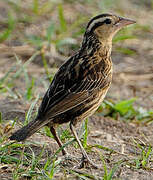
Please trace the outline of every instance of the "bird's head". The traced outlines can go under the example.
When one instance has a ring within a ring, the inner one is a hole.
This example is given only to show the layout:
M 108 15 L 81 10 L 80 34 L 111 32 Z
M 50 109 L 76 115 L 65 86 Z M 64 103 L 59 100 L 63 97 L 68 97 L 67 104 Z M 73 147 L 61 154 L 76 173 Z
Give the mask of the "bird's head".
M 91 19 L 88 24 L 86 28 L 86 35 L 94 34 L 99 40 L 104 42 L 105 41 L 112 41 L 113 36 L 122 28 L 128 25 L 135 23 L 135 21 L 110 14 L 101 14 Z

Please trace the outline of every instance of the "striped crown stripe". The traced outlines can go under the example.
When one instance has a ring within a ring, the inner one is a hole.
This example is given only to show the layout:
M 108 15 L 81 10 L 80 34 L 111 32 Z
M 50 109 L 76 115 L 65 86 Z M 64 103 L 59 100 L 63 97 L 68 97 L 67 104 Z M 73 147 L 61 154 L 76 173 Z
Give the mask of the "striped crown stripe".
M 102 14 L 100 15 L 99 15 L 91 19 L 88 24 L 86 29 L 87 29 L 88 32 L 91 32 L 92 31 L 97 27 L 103 24 L 104 22 L 105 24 L 105 21 L 107 18 L 113 16 L 109 14 Z

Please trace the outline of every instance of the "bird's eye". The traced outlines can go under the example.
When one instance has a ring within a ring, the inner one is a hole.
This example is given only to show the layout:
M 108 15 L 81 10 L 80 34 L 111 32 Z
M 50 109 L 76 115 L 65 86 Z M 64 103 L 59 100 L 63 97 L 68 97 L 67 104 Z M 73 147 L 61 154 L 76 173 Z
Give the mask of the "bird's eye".
M 111 19 L 106 19 L 105 22 L 107 24 L 111 24 L 112 23 Z

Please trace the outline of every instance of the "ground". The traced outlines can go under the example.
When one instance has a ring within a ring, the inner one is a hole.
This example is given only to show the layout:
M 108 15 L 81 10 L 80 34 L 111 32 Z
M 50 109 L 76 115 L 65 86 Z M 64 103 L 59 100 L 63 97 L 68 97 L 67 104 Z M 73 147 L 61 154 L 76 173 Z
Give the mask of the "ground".
M 73 0 L 56 2 L 35 0 L 31 1 L 18 2 L 4 1 L 0 1 L 0 16 L 1 20 L 0 25 L 2 32 L 0 32 L 0 99 L 0 163 L 0 179 L 98 179 L 149 180 L 153 179 L 153 114 L 153 46 L 153 26 L 152 22 L 153 16 L 153 2 L 133 0 L 125 1 L 118 0 L 100 1 L 82 1 L 74 2 Z M 100 165 L 101 169 L 95 169 L 89 165 L 81 169 L 74 167 L 81 161 L 81 152 L 70 131 L 68 124 L 58 127 L 57 130 L 60 137 L 64 143 L 70 142 L 66 146 L 68 153 L 79 158 L 73 159 L 65 159 L 58 150 L 58 146 L 46 128 L 42 129 L 38 132 L 22 143 L 13 143 L 8 140 L 9 135 L 35 116 L 43 95 L 59 66 L 71 55 L 78 49 L 81 42 L 85 26 L 88 20 L 93 16 L 102 12 L 110 12 L 136 20 L 136 24 L 121 31 L 113 40 L 113 50 L 112 54 L 113 66 L 113 81 L 104 103 L 95 114 L 83 123 L 78 125 L 78 133 L 89 156 L 95 163 Z M 135 99 L 129 112 L 134 114 L 123 114 L 119 111 L 113 109 L 113 113 L 110 113 L 110 107 L 107 109 L 108 104 L 113 104 L 134 98 Z

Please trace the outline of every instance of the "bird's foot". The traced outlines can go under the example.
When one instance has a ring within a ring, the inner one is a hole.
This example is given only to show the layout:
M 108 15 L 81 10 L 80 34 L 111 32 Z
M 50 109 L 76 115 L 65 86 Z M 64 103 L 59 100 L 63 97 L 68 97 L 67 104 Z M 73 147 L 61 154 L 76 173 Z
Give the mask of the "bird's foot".
M 102 167 L 98 165 L 97 165 L 89 159 L 89 157 L 85 155 L 82 155 L 81 163 L 77 166 L 73 167 L 76 168 L 80 169 L 85 167 L 89 165 L 89 164 L 93 167 L 97 169 L 100 169 Z

